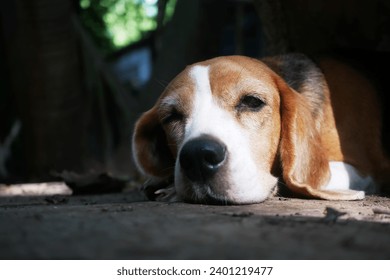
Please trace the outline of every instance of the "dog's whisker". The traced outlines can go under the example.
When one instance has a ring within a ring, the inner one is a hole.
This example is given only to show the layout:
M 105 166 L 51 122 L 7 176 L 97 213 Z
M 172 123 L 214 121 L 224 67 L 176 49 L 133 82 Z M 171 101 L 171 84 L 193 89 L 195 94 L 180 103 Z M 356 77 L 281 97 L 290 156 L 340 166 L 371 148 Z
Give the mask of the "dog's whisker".
M 155 82 L 161 86 L 161 87 L 165 89 L 169 84 L 170 83 L 164 80 L 156 79 L 155 78 Z

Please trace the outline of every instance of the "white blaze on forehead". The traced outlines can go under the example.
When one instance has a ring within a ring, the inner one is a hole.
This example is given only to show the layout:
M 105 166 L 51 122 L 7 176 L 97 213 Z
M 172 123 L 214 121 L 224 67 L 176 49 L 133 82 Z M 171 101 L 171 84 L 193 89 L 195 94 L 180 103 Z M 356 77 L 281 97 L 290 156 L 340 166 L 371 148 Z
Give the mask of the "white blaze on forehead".
M 199 136 L 203 134 L 214 136 L 229 146 L 228 139 L 230 133 L 237 134 L 241 129 L 235 118 L 233 117 L 231 113 L 221 107 L 213 97 L 210 84 L 209 73 L 209 66 L 195 66 L 190 70 L 189 74 L 194 83 L 194 101 L 192 111 L 185 130 L 185 141 Z
M 189 123 L 186 128 L 185 135 L 186 139 L 196 137 L 203 133 L 210 133 L 207 128 L 208 120 L 208 115 L 218 109 L 214 103 L 211 90 L 209 76 L 209 66 L 195 66 L 190 70 L 189 74 L 192 79 L 194 83 L 194 87 L 195 91 L 194 96 L 194 104 L 193 109 L 191 113 L 191 119 Z
M 192 79 L 194 82 L 196 90 L 197 95 L 207 98 L 211 98 L 211 90 L 209 76 L 209 66 L 195 66 L 190 70 L 189 74 Z

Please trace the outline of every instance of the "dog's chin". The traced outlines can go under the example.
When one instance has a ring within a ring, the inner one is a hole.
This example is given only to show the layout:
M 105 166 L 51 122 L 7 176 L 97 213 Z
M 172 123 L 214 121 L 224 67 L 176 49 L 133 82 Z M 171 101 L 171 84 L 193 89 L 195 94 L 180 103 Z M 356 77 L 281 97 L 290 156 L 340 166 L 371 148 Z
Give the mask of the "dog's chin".
M 203 204 L 218 205 L 237 205 L 254 204 L 263 202 L 268 197 L 261 197 L 249 199 L 236 198 L 236 197 L 229 195 L 225 193 L 215 192 L 213 185 L 207 184 L 201 184 L 203 185 L 195 184 L 188 183 L 184 185 L 176 184 L 176 190 L 177 188 L 179 198 L 183 201 L 189 203 Z
M 223 194 L 218 193 L 214 191 L 212 186 L 206 184 L 201 186 L 197 185 L 195 186 L 191 186 L 191 192 L 190 190 L 191 196 L 191 200 L 188 202 L 204 204 L 219 205 L 227 205 L 238 204 L 232 200 L 225 195 Z

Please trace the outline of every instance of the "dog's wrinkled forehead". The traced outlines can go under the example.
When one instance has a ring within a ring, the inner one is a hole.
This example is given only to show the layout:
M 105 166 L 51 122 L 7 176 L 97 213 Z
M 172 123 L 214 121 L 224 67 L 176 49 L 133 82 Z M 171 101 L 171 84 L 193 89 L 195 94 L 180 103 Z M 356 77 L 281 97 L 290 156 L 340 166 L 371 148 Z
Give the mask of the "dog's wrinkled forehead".
M 173 80 L 161 97 L 160 101 L 164 105 L 178 105 L 184 108 L 193 102 L 193 94 L 205 87 L 209 87 L 214 99 L 219 101 L 220 105 L 225 106 L 229 106 L 240 95 L 251 93 L 256 93 L 261 94 L 265 101 L 270 98 L 276 87 L 270 69 L 264 64 L 258 60 L 245 57 L 231 56 L 232 57 L 217 58 L 190 65 Z

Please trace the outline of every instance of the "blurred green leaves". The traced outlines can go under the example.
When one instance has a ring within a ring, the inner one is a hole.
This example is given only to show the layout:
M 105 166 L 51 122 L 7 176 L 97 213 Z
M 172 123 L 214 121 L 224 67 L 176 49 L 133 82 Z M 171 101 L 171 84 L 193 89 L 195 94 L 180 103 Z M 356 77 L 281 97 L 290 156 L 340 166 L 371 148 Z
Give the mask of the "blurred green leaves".
M 80 15 L 83 22 L 86 27 L 90 32 L 96 43 L 104 52 L 109 53 L 140 40 L 147 33 L 157 28 L 158 0 L 80 0 Z M 164 24 L 172 17 L 177 0 L 168 0 L 165 10 Z

